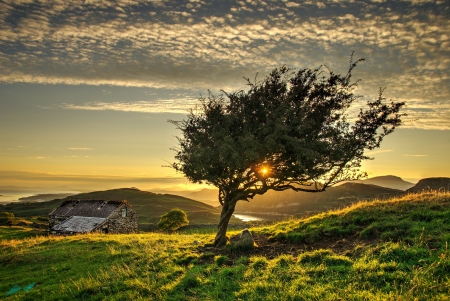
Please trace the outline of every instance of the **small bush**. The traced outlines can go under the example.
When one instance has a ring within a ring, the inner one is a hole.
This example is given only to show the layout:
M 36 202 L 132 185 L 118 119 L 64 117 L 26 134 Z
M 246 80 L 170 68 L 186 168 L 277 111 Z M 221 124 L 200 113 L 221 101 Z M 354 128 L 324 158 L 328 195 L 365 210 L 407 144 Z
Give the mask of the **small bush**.
M 158 228 L 163 231 L 172 232 L 176 231 L 182 227 L 188 225 L 189 221 L 186 214 L 183 210 L 176 208 L 171 210 L 167 213 L 161 216 L 160 222 L 158 224 Z
M 13 224 L 14 218 L 14 214 L 9 212 L 0 212 L 0 225 L 3 226 L 11 226 Z

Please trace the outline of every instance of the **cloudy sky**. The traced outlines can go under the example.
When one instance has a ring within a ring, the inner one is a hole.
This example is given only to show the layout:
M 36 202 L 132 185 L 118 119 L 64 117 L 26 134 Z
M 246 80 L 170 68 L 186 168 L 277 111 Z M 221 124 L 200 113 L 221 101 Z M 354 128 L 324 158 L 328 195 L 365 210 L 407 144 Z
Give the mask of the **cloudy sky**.
M 2 0 L 0 6 L 0 163 L 0 194 L 6 194 L 14 186 L 37 190 L 59 190 L 106 189 L 123 185 L 149 189 L 153 187 L 174 186 L 185 183 L 182 176 L 163 166 L 174 159 L 170 148 L 175 146 L 178 133 L 167 119 L 181 120 L 200 96 L 213 92 L 245 89 L 245 77 L 262 77 L 275 67 L 285 64 L 292 68 L 314 68 L 323 65 L 338 73 L 345 73 L 351 53 L 355 51 L 355 58 L 367 59 L 354 72 L 355 78 L 362 79 L 357 91 L 365 99 L 375 99 L 380 87 L 386 87 L 385 96 L 389 99 L 406 102 L 407 120 L 403 127 L 387 138 L 381 148 L 369 154 L 376 158 L 363 166 L 370 176 L 393 174 L 412 180 L 435 176 L 450 176 L 450 44 L 450 3 L 444 0 L 290 1 L 205 1 L 201 0 L 171 1 L 17 0 Z

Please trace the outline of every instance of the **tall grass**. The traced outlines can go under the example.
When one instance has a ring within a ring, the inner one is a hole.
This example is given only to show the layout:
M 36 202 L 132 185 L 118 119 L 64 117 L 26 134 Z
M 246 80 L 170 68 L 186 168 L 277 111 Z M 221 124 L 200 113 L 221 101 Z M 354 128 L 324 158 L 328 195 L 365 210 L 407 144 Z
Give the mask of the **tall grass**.
M 450 240 L 450 193 L 435 191 L 418 194 L 409 194 L 400 198 L 394 198 L 387 200 L 377 200 L 369 202 L 360 202 L 349 207 L 322 213 L 311 217 L 299 220 L 291 220 L 275 224 L 271 226 L 261 228 L 260 231 L 269 235 L 274 238 L 285 239 L 297 243 L 314 243 L 326 237 L 342 238 L 357 237 L 363 240 L 402 241 L 409 244 L 418 243 L 426 244 L 432 248 L 438 248 Z
M 226 251 L 221 255 L 197 252 L 195 241 L 209 242 L 213 240 L 214 233 L 182 233 L 170 235 L 154 233 L 126 235 L 112 235 L 96 234 L 65 237 L 40 237 L 0 241 L 0 262 L 1 268 L 0 299 L 11 300 L 450 300 L 450 252 L 448 248 L 450 193 L 408 195 L 402 198 L 370 203 L 360 203 L 351 207 L 329 212 L 302 220 L 293 220 L 253 229 L 253 232 L 289 240 L 293 233 L 302 234 L 301 244 L 319 241 L 331 233 L 339 238 L 357 235 L 362 244 L 341 253 L 334 252 L 329 248 L 295 254 L 285 254 L 272 259 L 262 256 L 244 256 L 232 262 L 227 256 Z M 37 281 L 35 287 L 28 292 L 21 291 L 5 298 L 6 293 L 16 284 L 22 287 Z M 374 229 L 370 237 L 366 229 Z M 405 228 L 401 223 L 409 223 Z

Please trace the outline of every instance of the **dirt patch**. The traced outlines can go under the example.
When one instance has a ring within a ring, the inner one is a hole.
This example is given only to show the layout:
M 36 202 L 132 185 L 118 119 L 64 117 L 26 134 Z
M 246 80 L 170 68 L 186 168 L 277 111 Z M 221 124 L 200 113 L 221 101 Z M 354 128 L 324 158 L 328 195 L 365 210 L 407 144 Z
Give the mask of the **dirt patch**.
M 243 250 L 226 248 L 220 248 L 200 246 L 197 251 L 200 255 L 205 254 L 209 254 L 212 256 L 203 256 L 201 261 L 205 262 L 211 262 L 214 260 L 214 256 L 221 255 L 227 256 L 229 259 L 229 264 L 231 264 L 242 256 L 263 256 L 269 259 L 275 258 L 281 255 L 292 255 L 295 259 L 300 253 L 322 249 L 330 249 L 339 254 L 346 254 L 353 251 L 356 246 L 367 246 L 379 242 L 379 239 L 367 240 L 361 240 L 357 235 L 350 237 L 344 238 L 324 237 L 317 242 L 305 244 L 297 244 L 284 240 L 269 239 L 266 235 L 256 234 L 252 236 L 257 246 L 253 249 Z

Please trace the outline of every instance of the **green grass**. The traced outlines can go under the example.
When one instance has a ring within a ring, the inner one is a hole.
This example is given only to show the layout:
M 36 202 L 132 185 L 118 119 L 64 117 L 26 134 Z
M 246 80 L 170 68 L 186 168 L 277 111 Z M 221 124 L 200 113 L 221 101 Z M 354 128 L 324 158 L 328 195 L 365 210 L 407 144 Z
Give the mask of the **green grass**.
M 302 220 L 292 220 L 252 229 L 253 232 L 305 244 L 314 244 L 333 237 L 337 239 L 353 237 L 362 243 L 339 253 L 330 247 L 296 254 L 281 254 L 272 259 L 262 255 L 245 255 L 232 259 L 226 251 L 220 256 L 210 252 L 198 253 L 194 240 L 210 243 L 214 237 L 213 233 L 192 232 L 169 235 L 154 233 L 126 235 L 104 235 L 96 234 L 65 237 L 38 237 L 0 241 L 0 261 L 2 280 L 0 284 L 0 299 L 11 300 L 450 300 L 450 277 L 449 224 L 450 193 L 436 193 L 432 194 L 411 195 L 398 199 L 359 204 L 342 210 L 329 212 Z M 37 281 L 36 286 L 28 292 L 21 291 L 9 297 L 4 296 L 16 284 L 22 287 Z
M 313 243 L 328 237 L 343 238 L 356 237 L 364 240 L 399 241 L 409 244 L 421 243 L 431 248 L 438 248 L 450 239 L 450 204 L 448 200 L 448 193 L 424 193 L 419 195 L 415 194 L 407 195 L 401 198 L 396 198 L 385 201 L 362 202 L 343 209 L 326 212 L 305 219 L 287 221 L 263 228 L 262 231 L 274 238 L 283 239 L 296 243 Z
M 39 217 L 19 218 L 10 213 L 0 213 L 0 240 L 5 239 L 20 239 L 32 237 L 41 236 L 47 235 L 48 221 L 48 217 Z
M 47 235 L 47 231 L 44 229 L 38 229 L 27 226 L 0 226 L 0 240 L 22 239 L 27 238 L 39 236 L 43 236 Z

